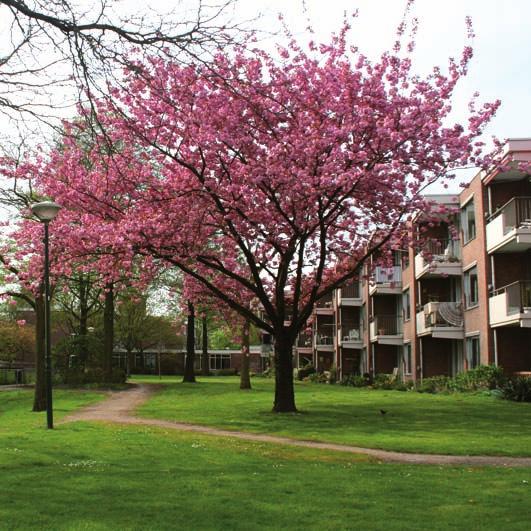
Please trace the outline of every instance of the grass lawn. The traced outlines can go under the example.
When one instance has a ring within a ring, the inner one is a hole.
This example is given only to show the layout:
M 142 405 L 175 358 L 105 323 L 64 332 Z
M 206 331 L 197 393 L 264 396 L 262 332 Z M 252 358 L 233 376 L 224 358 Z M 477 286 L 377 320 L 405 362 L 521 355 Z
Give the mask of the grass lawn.
M 161 380 L 167 384 L 138 411 L 141 416 L 187 422 L 238 430 L 282 435 L 291 437 L 413 452 L 480 455 L 531 456 L 531 404 L 509 402 L 484 394 L 433 395 L 410 392 L 371 390 L 304 382 L 296 384 L 296 400 L 300 414 L 272 414 L 273 384 L 271 379 L 253 378 L 251 391 L 240 391 L 236 377 L 199 378 L 198 384 L 181 384 L 179 378 L 168 378 Z M 137 377 L 135 381 L 158 382 L 159 378 Z M 381 415 L 380 409 L 387 411 L 386 415 Z
M 52 432 L 43 428 L 44 415 L 30 413 L 31 391 L 0 392 L 0 529 L 108 530 L 149 529 L 351 529 L 422 530 L 426 529 L 507 530 L 528 530 L 531 469 L 441 467 L 380 464 L 363 457 L 189 434 L 144 427 L 78 423 L 60 425 Z M 56 392 L 58 417 L 74 407 L 99 399 L 99 394 L 74 391 Z

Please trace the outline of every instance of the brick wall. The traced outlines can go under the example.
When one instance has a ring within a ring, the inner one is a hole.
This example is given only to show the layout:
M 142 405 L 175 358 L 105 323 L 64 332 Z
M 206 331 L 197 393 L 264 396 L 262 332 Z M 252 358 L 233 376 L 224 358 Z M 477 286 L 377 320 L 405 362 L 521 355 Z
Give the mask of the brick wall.
M 462 262 L 464 271 L 475 262 L 477 266 L 478 276 L 478 296 L 479 303 L 477 307 L 464 310 L 464 321 L 465 333 L 479 331 L 480 337 L 481 362 L 485 364 L 494 363 L 493 335 L 490 329 L 488 318 L 489 285 L 491 282 L 490 261 L 486 253 L 486 232 L 485 215 L 488 211 L 487 192 L 481 181 L 481 174 L 477 174 L 472 180 L 469 185 L 460 195 L 461 204 L 473 195 L 476 224 L 476 237 L 464 245 L 461 234 L 462 250 Z

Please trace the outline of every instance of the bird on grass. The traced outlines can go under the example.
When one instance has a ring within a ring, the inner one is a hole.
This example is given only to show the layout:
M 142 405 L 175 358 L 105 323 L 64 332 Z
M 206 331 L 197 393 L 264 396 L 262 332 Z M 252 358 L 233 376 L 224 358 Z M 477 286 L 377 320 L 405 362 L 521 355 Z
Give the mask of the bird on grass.
M 382 416 L 383 416 L 387 414 L 387 411 L 382 409 L 379 410 Z

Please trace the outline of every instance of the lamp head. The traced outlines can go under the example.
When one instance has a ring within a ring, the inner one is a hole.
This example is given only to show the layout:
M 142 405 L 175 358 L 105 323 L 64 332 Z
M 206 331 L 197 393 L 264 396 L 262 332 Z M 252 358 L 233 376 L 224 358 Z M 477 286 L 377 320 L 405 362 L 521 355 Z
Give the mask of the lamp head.
M 48 222 L 53 220 L 56 216 L 58 212 L 61 208 L 61 206 L 53 202 L 49 201 L 45 201 L 34 204 L 31 208 L 34 215 L 42 222 Z

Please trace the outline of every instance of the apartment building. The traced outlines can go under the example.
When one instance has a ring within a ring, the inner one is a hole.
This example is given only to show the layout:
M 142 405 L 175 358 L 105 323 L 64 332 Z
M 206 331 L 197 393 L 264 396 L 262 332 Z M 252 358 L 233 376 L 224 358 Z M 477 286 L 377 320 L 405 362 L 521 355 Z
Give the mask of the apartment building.
M 339 289 L 316 305 L 311 328 L 300 335 L 296 350 L 296 363 L 299 367 L 312 362 L 319 372 L 336 367 L 340 377 L 354 373 L 390 373 L 397 369 L 404 378 L 416 380 L 437 375 L 453 375 L 481 364 L 497 364 L 510 373 L 531 373 L 531 176 L 525 171 L 516 170 L 514 166 L 477 174 L 459 195 L 430 195 L 430 201 L 446 206 L 449 213 L 435 225 L 419 214 L 414 221 L 412 229 L 422 233 L 422 247 L 395 252 L 393 266 L 372 268 L 368 281 L 360 280 Z M 504 155 L 508 161 L 531 162 L 531 139 L 514 139 L 507 142 Z

